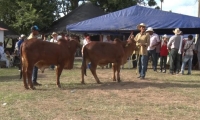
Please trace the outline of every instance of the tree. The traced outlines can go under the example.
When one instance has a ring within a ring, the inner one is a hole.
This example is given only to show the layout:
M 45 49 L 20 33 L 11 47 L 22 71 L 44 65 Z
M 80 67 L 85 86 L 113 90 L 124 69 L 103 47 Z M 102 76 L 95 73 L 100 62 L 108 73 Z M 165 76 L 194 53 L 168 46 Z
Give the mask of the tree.
M 96 5 L 101 7 L 101 8 L 107 12 L 112 12 L 123 9 L 124 8 L 132 6 L 138 4 L 148 6 L 146 5 L 151 6 L 155 6 L 156 4 L 155 0 L 147 0 L 147 4 L 145 1 L 146 0 L 88 0 L 90 1 Z
M 54 20 L 55 16 L 54 14 L 57 8 L 56 6 L 56 2 L 53 0 L 5 0 L 0 0 L 0 18 L 8 25 L 14 28 L 18 33 L 22 33 L 27 34 L 30 32 L 30 27 L 36 24 L 37 25 L 38 25 L 40 29 L 44 28 L 50 25 Z

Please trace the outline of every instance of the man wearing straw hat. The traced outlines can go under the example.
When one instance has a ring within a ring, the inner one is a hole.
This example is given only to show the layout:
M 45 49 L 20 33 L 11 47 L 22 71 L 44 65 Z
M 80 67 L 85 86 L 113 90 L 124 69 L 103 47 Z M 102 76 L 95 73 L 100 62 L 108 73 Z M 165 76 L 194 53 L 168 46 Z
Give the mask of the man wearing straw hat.
M 178 28 L 177 28 L 173 31 L 174 33 L 176 35 L 174 35 L 170 38 L 168 43 L 167 45 L 168 49 L 170 52 L 170 74 L 172 74 L 173 76 L 174 72 L 176 72 L 177 75 L 179 73 L 180 63 L 180 54 L 178 53 L 179 51 L 181 40 L 181 35 L 179 35 L 183 32 Z M 176 63 L 176 67 L 174 66 Z
M 147 66 L 147 47 L 149 46 L 150 42 L 150 38 L 149 34 L 145 33 L 145 31 L 146 25 L 143 23 L 142 23 L 138 25 L 137 28 L 138 29 L 140 30 L 140 33 L 137 34 L 134 39 L 136 41 L 136 45 L 138 48 L 139 53 L 138 66 L 138 71 L 140 75 L 139 74 L 138 78 L 143 79 L 145 78 Z

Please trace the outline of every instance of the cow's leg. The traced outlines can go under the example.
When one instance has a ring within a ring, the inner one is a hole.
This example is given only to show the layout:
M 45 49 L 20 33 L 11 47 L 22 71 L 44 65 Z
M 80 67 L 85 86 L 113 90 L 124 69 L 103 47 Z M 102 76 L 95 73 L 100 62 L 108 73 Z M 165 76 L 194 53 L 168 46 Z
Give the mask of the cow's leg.
M 32 77 L 33 67 L 32 65 L 28 65 L 27 70 L 28 83 L 31 89 L 34 90 L 35 88 L 33 85 L 32 81 Z
M 120 64 L 118 64 L 116 65 L 117 75 L 117 81 L 120 82 L 121 81 L 120 78 Z
M 101 83 L 98 77 L 97 76 L 96 72 L 97 64 L 95 64 L 91 62 L 91 66 L 90 69 L 95 79 L 98 84 L 102 84 Z
M 27 73 L 27 67 L 23 66 L 22 67 L 22 72 L 21 70 L 23 77 L 23 81 L 25 89 L 29 89 L 26 79 L 27 75 L 26 77 Z
M 112 76 L 114 82 L 115 81 L 116 81 L 115 73 L 116 71 L 116 64 L 113 63 L 112 65 L 113 73 L 113 78 Z
M 60 76 L 62 72 L 63 68 L 64 65 L 57 65 L 56 71 L 56 75 L 57 79 L 56 83 L 59 88 L 61 88 L 60 81 Z

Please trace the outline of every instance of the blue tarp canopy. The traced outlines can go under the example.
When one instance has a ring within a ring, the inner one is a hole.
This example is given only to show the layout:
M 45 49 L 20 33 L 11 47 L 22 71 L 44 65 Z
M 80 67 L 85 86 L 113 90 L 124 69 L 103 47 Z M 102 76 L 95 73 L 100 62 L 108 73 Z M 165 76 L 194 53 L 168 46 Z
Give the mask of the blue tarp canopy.
M 141 23 L 145 23 L 148 27 L 153 27 L 155 32 L 156 32 L 160 34 L 169 34 L 169 33 L 173 34 L 172 30 L 176 28 L 180 28 L 185 34 L 198 33 L 200 32 L 200 18 L 186 15 L 169 12 L 159 10 L 145 7 L 136 5 L 128 8 L 104 15 L 73 24 L 67 26 L 66 29 L 72 32 L 82 32 L 97 33 L 112 32 L 129 32 L 133 30 L 137 30 L 137 25 Z

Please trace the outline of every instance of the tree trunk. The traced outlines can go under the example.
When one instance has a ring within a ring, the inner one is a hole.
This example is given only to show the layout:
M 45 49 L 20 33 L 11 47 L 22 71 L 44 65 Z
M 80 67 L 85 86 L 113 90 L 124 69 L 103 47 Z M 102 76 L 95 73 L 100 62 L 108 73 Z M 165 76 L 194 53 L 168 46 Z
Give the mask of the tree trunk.
M 76 9 L 78 6 L 78 4 L 79 0 L 70 0 L 72 10 Z

